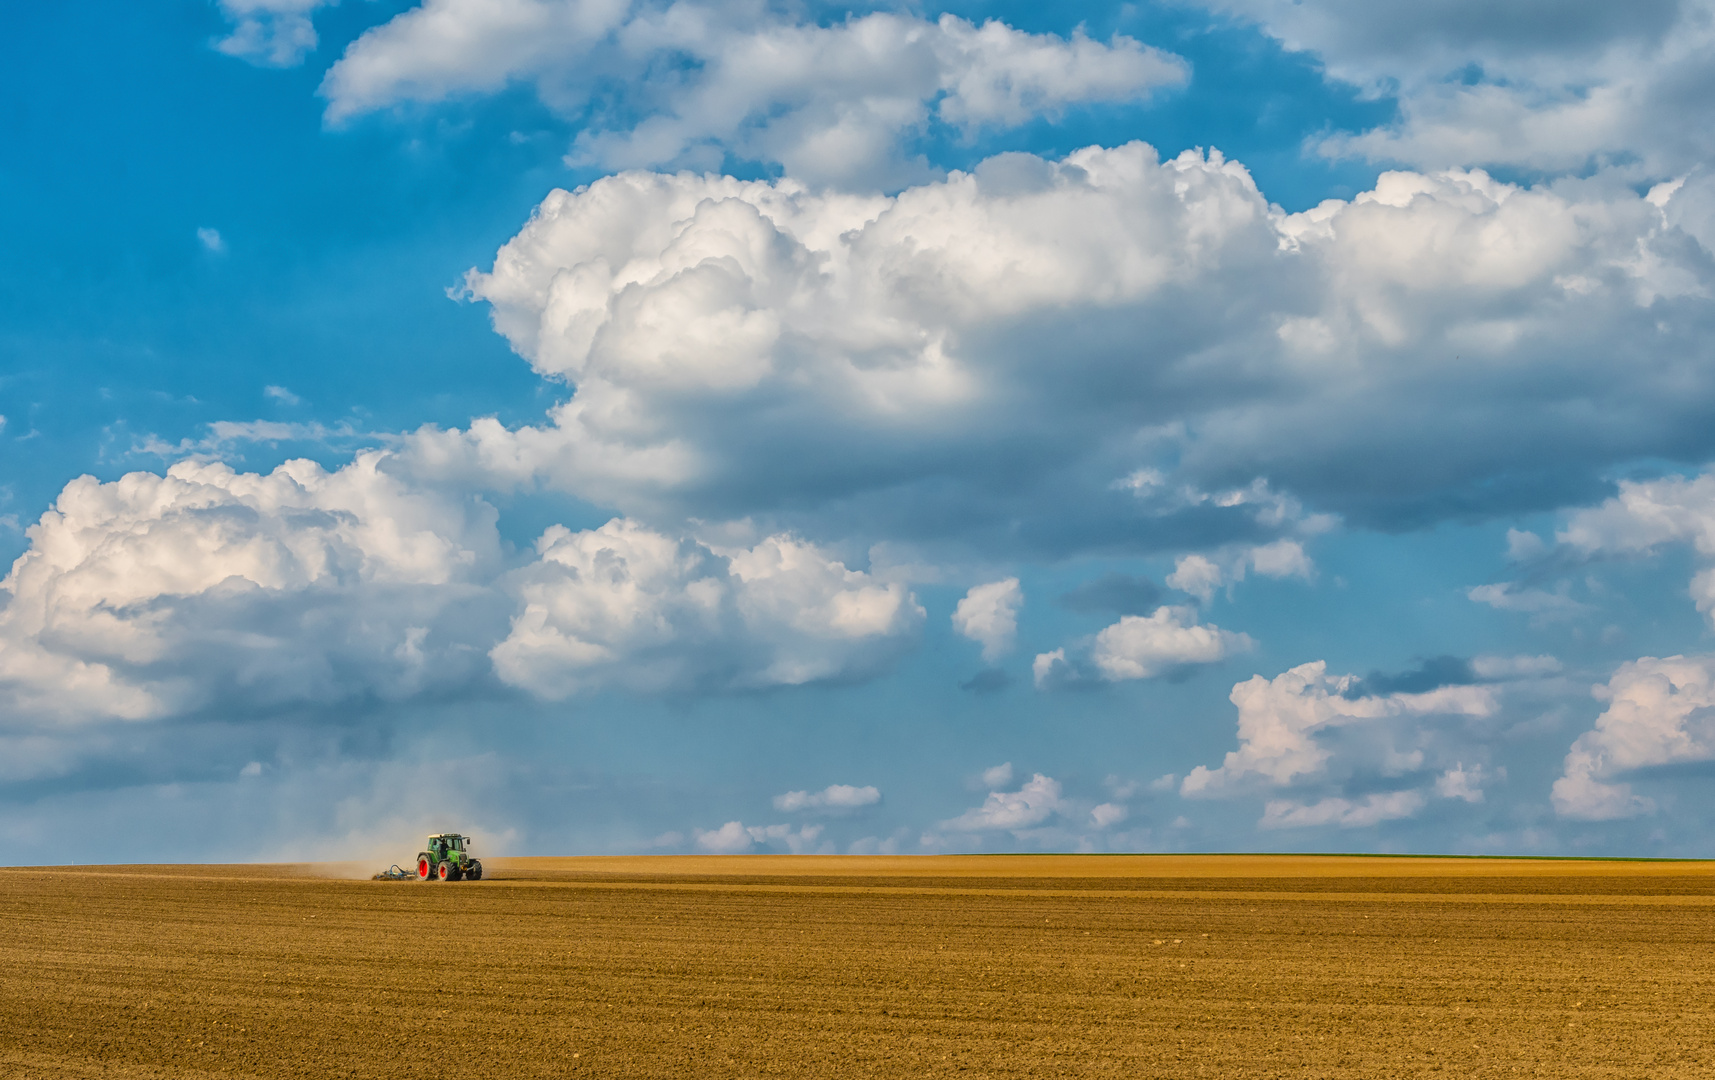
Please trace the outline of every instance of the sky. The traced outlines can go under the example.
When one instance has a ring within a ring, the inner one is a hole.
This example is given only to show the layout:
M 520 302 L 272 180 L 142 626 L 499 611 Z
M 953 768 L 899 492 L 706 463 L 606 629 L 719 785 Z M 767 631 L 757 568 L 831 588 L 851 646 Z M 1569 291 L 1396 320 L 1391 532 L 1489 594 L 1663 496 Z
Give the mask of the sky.
M 480 853 L 1318 851 L 1709 857 L 1715 798 L 1715 2 L 1265 0 L 842 6 L 748 0 L 102 0 L 19 8 L 0 50 L 0 702 L 0 858 L 12 863 L 408 858 L 427 831 L 471 833 Z

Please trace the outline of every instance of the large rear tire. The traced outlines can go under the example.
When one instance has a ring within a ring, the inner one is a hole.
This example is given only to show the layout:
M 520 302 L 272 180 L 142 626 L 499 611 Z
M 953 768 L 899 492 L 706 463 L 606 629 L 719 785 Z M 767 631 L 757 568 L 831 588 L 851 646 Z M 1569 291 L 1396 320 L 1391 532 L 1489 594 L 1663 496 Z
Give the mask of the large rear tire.
M 442 861 L 437 868 L 437 876 L 442 882 L 453 880 L 453 870 L 449 861 Z
M 430 880 L 431 874 L 431 864 L 428 856 L 420 856 L 417 865 L 417 876 L 420 881 L 426 881 Z
M 480 861 L 473 861 L 466 873 L 466 877 L 470 880 L 481 880 L 483 873 L 482 867 Z

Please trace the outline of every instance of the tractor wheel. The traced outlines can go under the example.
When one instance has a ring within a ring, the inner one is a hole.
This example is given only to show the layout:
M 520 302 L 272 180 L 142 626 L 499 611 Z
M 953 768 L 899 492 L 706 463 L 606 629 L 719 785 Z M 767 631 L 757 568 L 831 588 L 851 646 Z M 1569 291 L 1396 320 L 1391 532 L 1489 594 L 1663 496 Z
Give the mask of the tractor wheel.
M 471 880 L 480 880 L 483 873 L 481 863 L 478 861 L 472 863 L 466 873 L 466 877 Z
M 453 880 L 453 871 L 450 862 L 446 861 L 442 861 L 439 865 L 437 871 L 438 878 L 443 882 Z
M 417 876 L 420 881 L 428 881 L 431 876 L 431 866 L 429 858 L 424 856 L 419 858 L 417 865 Z

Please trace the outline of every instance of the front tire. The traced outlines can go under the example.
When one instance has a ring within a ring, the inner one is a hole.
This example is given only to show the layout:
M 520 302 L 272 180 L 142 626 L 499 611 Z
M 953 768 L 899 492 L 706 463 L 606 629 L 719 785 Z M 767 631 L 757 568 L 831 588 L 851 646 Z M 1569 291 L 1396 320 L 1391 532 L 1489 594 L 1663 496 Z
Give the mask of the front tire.
M 453 879 L 453 871 L 450 862 L 446 861 L 442 861 L 438 867 L 436 873 L 439 880 L 445 882 Z
M 482 867 L 479 861 L 474 861 L 466 871 L 466 878 L 470 880 L 481 880 L 483 873 Z

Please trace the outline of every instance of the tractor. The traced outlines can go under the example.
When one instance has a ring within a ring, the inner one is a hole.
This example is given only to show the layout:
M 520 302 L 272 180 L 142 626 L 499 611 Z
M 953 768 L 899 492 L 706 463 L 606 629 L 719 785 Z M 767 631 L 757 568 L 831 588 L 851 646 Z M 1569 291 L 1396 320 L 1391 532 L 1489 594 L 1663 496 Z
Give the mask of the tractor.
M 422 881 L 437 879 L 443 881 L 480 880 L 483 873 L 481 862 L 470 855 L 466 847 L 471 838 L 458 834 L 442 833 L 429 836 L 426 850 L 419 853 L 416 864 L 417 878 Z

